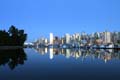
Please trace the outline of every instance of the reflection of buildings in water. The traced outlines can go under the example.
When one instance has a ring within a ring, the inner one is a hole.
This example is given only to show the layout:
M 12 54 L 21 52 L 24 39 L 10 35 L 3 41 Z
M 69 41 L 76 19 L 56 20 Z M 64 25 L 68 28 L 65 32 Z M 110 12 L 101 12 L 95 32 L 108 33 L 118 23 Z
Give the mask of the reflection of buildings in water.
M 64 49 L 62 49 L 61 53 L 64 53 Z
M 53 59 L 53 48 L 50 48 L 49 51 L 50 56 L 48 57 L 51 59 Z
M 66 49 L 66 58 L 69 58 L 71 56 L 70 53 L 70 49 Z
M 75 52 L 75 55 L 74 56 L 76 59 L 80 57 L 79 52 Z
M 112 54 L 108 52 L 104 52 L 104 53 L 105 54 L 101 55 L 103 60 L 105 61 L 105 63 L 109 60 L 113 59 L 112 58 L 111 56 Z
M 105 64 L 108 60 L 111 60 L 112 59 L 111 54 L 106 54 L 104 57 Z
M 49 52 L 48 51 L 47 47 L 46 49 L 45 47 L 45 53 Z
M 55 48 L 51 48 L 49 49 L 50 59 L 53 59 L 53 56 L 56 55 L 61 54 L 65 56 L 67 58 L 73 57 L 77 59 L 81 57 L 83 60 L 87 58 L 88 57 L 92 58 L 94 61 L 95 58 L 104 60 L 106 62 L 114 58 L 119 59 L 120 59 L 120 53 L 119 55 L 120 51 L 118 53 L 117 49 L 116 51 L 111 49 L 105 50 L 103 49 L 99 50 L 101 49 L 96 50 L 98 49 L 88 49 L 90 50 L 82 49 L 65 49 Z M 40 52 L 39 53 L 43 54 L 48 53 L 48 49 L 47 48 L 44 48 L 36 50 Z
M 95 57 L 101 59 L 105 61 L 105 63 L 108 61 L 113 59 L 113 58 L 120 59 L 120 54 L 119 54 L 118 49 L 116 54 L 116 51 L 113 49 L 105 49 L 107 50 L 103 49 L 105 50 L 95 50 L 94 52 L 94 56 L 97 56 Z M 115 57 L 115 55 L 116 55 L 116 56 Z M 118 58 L 118 57 L 119 57 L 119 58 Z
M 81 55 L 81 50 L 78 50 L 74 53 L 74 56 L 77 60 Z
M 81 50 L 72 50 L 71 54 L 72 52 L 71 56 L 72 56 L 77 59 L 78 58 L 81 56 Z
M 56 55 L 60 54 L 61 52 L 61 50 L 59 49 L 54 48 L 53 50 L 53 54 Z
M 113 49 L 108 49 L 108 50 L 111 54 L 113 51 Z
M 90 51 L 92 50 L 88 49 L 90 50 L 82 49 L 81 50 L 81 57 L 83 62 L 86 58 L 90 57 L 90 59 L 94 59 L 91 52 Z
M 47 53 L 48 53 L 48 48 L 35 48 L 35 52 L 36 51 L 43 55 Z

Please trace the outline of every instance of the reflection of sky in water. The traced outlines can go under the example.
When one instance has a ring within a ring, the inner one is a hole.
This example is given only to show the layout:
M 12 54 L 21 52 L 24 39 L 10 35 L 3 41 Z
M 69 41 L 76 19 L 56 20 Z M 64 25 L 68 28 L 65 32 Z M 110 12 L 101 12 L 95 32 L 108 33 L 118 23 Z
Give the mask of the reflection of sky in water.
M 16 80 L 25 80 L 44 79 L 42 80 L 49 79 L 53 79 L 57 80 L 60 79 L 64 80 L 68 79 L 71 80 L 90 79 L 102 79 L 100 80 L 107 79 L 113 79 L 120 78 L 120 53 L 119 51 L 99 50 L 80 50 L 60 49 L 42 49 L 38 48 L 40 49 L 25 49 L 26 55 L 27 55 L 27 59 L 24 64 L 25 65 L 17 65 L 15 69 L 14 70 L 10 70 L 7 65 L 3 66 L 0 67 L 1 68 L 0 73 L 0 80 L 5 80 L 9 79 Z M 105 64 L 105 60 L 106 58 L 107 62 Z

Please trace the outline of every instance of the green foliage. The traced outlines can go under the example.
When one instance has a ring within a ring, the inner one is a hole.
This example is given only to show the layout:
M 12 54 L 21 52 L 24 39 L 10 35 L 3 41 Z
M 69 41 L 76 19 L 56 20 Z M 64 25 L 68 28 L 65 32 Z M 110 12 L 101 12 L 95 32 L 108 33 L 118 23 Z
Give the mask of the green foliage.
M 12 25 L 9 29 L 7 33 L 5 30 L 0 30 L 0 46 L 6 45 L 10 46 L 8 45 L 18 45 L 22 46 L 24 42 L 25 42 L 27 38 L 27 34 L 24 33 L 24 30 L 19 30 L 14 26 Z

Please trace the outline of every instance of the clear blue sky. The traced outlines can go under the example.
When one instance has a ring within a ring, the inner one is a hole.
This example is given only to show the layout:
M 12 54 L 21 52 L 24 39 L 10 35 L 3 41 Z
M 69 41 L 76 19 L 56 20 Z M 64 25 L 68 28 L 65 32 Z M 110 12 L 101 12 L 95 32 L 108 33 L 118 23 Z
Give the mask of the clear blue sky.
M 10 25 L 14 25 L 18 28 L 23 29 L 28 33 L 28 41 L 32 41 L 41 36 L 44 35 L 48 37 L 50 32 L 53 32 L 54 34 L 59 36 L 65 34 L 63 33 L 68 33 L 73 34 L 71 33 L 86 31 L 84 32 L 90 33 L 98 31 L 100 32 L 105 30 L 112 31 L 120 31 L 120 0 L 0 0 L 0 29 L 8 29 Z

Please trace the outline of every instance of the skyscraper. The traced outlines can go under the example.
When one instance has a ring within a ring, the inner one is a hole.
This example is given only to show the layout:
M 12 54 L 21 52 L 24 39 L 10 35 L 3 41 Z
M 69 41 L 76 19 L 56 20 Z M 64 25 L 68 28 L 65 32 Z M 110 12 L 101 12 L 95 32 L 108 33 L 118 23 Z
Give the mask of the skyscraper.
M 66 43 L 69 44 L 70 42 L 70 34 L 66 34 L 65 36 L 66 40 Z
M 53 38 L 54 40 L 53 34 L 54 33 L 50 33 L 50 44 L 53 44 Z
M 112 43 L 111 42 L 111 33 L 106 31 L 104 33 L 104 44 Z

